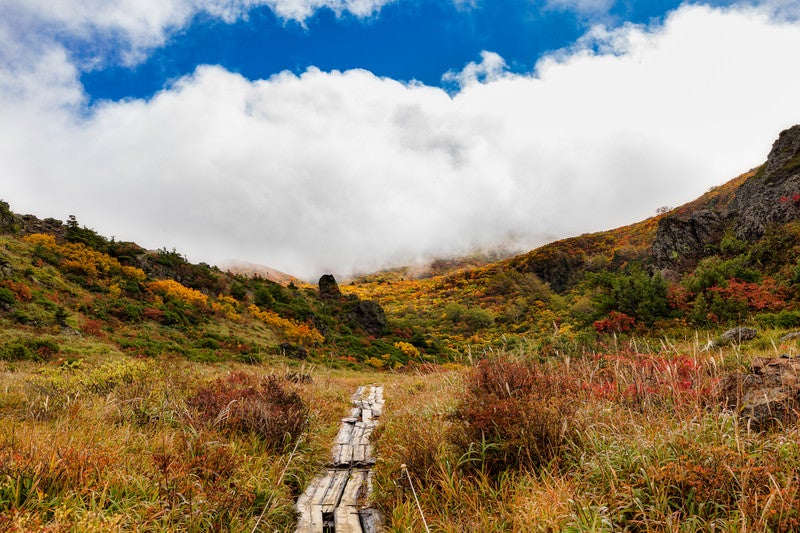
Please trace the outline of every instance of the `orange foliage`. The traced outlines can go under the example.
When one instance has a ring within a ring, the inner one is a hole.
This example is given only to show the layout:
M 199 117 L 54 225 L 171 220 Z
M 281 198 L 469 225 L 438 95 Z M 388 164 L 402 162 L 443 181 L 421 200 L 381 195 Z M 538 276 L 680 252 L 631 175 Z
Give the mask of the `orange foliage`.
M 10 290 L 14 293 L 17 300 L 21 302 L 28 302 L 32 300 L 32 292 L 29 286 L 22 282 L 15 282 L 11 280 L 4 280 L 0 286 L 4 287 Z

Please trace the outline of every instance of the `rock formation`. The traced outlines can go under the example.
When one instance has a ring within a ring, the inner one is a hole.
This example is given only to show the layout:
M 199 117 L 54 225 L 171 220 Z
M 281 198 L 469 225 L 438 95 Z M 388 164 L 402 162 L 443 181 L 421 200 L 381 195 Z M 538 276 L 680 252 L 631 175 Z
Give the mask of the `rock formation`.
M 319 280 L 318 285 L 320 298 L 324 300 L 338 300 L 342 298 L 342 294 L 338 285 L 333 275 L 329 274 L 324 274 Z
M 744 181 L 735 191 L 732 198 L 725 196 L 714 198 L 705 204 L 677 210 L 660 220 L 650 254 L 661 268 L 684 270 L 694 267 L 700 259 L 714 252 L 727 231 L 731 231 L 739 239 L 749 242 L 757 241 L 769 226 L 788 222 L 800 217 L 800 125 L 783 131 L 773 145 L 765 164 Z
M 800 406 L 800 359 L 784 356 L 776 358 L 768 358 L 758 357 L 753 360 L 750 373 L 736 373 L 728 375 L 721 384 L 720 395 L 724 405 L 731 409 L 735 409 L 751 429 L 762 430 L 774 425 L 783 425 L 796 422 Z

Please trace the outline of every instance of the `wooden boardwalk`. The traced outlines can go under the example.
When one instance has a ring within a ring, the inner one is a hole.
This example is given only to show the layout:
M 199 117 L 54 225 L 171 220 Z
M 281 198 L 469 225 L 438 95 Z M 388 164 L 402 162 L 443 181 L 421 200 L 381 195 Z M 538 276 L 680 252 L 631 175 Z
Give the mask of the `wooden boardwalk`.
M 383 410 L 383 386 L 360 386 L 352 398 L 353 407 L 349 416 L 344 418 L 332 450 L 332 459 L 325 472 L 313 480 L 296 504 L 299 515 L 296 533 L 373 533 L 381 530 L 381 520 L 376 511 L 368 506 L 368 498 L 371 492 L 372 474 L 371 469 L 375 462 L 370 436 Z

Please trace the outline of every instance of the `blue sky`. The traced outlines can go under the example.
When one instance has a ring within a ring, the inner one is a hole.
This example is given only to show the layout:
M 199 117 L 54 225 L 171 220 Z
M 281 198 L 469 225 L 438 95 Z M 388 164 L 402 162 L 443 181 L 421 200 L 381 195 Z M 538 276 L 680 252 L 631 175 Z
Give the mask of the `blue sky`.
M 173 33 L 166 44 L 153 50 L 142 63 L 134 65 L 105 64 L 100 68 L 83 72 L 80 79 L 91 99 L 147 98 L 173 80 L 189 74 L 200 64 L 219 65 L 252 80 L 266 78 L 285 70 L 299 74 L 313 66 L 325 71 L 336 70 L 365 69 L 379 76 L 409 82 L 413 80 L 429 85 L 448 87 L 441 79 L 446 72 L 460 69 L 469 62 L 478 60 L 481 51 L 489 50 L 505 58 L 508 72 L 529 73 L 543 54 L 569 47 L 595 23 L 617 26 L 627 23 L 646 24 L 663 19 L 666 13 L 678 7 L 680 2 L 672 0 L 614 2 L 552 3 L 530 0 L 495 0 L 459 5 L 448 0 L 414 0 L 390 3 L 371 15 L 359 17 L 348 12 L 338 14 L 324 7 L 302 21 L 282 18 L 266 5 L 249 11 L 246 17 L 230 23 L 201 12 L 183 28 Z M 74 42 L 70 51 L 79 57 L 97 53 L 94 42 Z M 710 5 L 724 5 L 732 2 L 709 2 Z
M 800 54 L 800 6 L 793 0 L 702 3 L 573 0 L 0 0 L 0 196 L 17 211 L 64 219 L 71 214 L 102 233 L 152 248 L 175 248 L 193 260 L 219 264 L 235 260 L 264 264 L 311 280 L 328 271 L 341 276 L 499 247 L 525 250 L 562 237 L 629 224 L 652 215 L 658 207 L 678 205 L 763 162 L 779 131 L 800 122 L 800 70 L 793 67 Z

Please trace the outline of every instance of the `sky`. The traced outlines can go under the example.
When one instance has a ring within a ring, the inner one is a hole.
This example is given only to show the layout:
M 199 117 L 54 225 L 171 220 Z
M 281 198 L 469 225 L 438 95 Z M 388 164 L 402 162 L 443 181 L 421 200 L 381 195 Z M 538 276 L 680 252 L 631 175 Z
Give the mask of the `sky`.
M 220 265 L 232 260 L 264 264 L 311 281 L 327 271 L 340 277 L 498 247 L 527 250 L 559 238 L 617 227 L 647 218 L 662 206 L 677 206 L 763 162 L 779 131 L 800 122 L 800 6 L 793 0 L 703 2 L 586 0 L 0 0 L 0 196 L 17 212 L 64 219 L 74 214 L 80 223 L 119 240 L 131 240 L 151 249 L 175 249 L 193 261 Z

